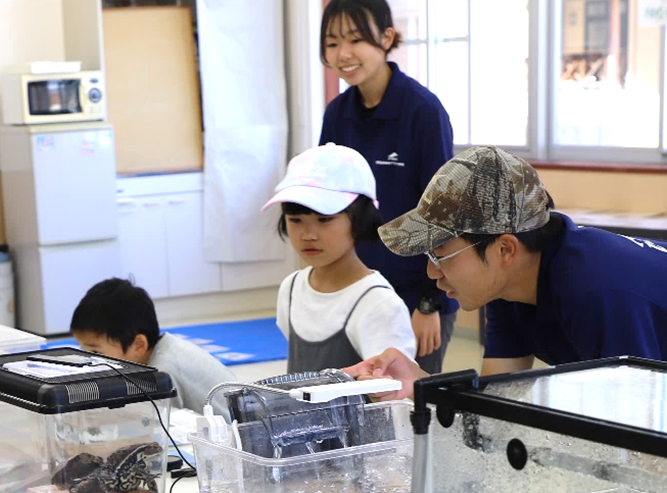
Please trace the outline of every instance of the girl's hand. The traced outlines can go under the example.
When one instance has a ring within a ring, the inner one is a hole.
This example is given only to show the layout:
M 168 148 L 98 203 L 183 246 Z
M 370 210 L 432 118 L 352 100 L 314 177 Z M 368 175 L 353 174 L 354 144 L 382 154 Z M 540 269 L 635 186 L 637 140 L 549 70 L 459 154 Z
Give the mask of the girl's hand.
M 390 400 L 398 400 L 406 398 L 411 398 L 413 393 L 413 385 L 415 380 L 428 376 L 417 364 L 406 356 L 400 351 L 394 348 L 389 348 L 378 356 L 373 357 L 361 362 L 356 365 L 341 369 L 353 377 L 360 380 L 379 378 L 391 378 L 402 381 L 403 386 L 402 390 L 375 394 L 370 396 L 375 400 L 385 401 Z
M 417 341 L 417 352 L 418 356 L 422 357 L 427 355 L 438 349 L 441 345 L 441 332 L 440 315 L 437 311 L 430 314 L 424 314 L 415 308 L 411 318 L 413 330 Z

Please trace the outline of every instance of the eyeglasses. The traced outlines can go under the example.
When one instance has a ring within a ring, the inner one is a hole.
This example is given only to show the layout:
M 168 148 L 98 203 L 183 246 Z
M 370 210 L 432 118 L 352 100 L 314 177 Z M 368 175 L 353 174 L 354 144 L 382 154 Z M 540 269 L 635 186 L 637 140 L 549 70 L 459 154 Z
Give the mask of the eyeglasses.
M 473 244 L 471 244 L 453 253 L 440 257 L 436 256 L 432 251 L 428 251 L 424 253 L 434 265 L 438 268 L 440 268 L 440 263 L 453 257 L 464 251 L 477 245 L 483 241 L 480 241 Z

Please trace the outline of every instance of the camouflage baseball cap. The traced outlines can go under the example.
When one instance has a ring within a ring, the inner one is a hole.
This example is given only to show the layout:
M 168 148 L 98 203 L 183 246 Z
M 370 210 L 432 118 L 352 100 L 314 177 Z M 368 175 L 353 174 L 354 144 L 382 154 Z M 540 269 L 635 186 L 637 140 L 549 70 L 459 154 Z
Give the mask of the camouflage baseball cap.
M 464 233 L 487 234 L 519 233 L 539 228 L 547 223 L 550 216 L 548 204 L 550 199 L 535 170 L 523 159 L 505 150 L 490 145 L 470 148 L 454 157 L 439 169 L 428 184 L 416 208 L 382 226 L 379 230 L 380 238 L 392 252 L 404 256 L 418 255 L 438 247 Z

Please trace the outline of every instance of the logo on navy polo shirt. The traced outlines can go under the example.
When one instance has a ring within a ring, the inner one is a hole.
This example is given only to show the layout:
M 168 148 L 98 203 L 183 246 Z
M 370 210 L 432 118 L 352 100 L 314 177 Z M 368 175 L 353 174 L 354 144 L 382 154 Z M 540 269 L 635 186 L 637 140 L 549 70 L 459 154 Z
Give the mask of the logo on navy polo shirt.
M 376 159 L 375 164 L 380 165 L 405 166 L 405 162 L 401 162 L 400 163 L 398 153 L 394 152 L 393 152 L 387 156 L 386 160 L 377 160 Z
M 624 235 L 619 235 L 631 241 L 640 247 L 648 246 L 650 248 L 667 254 L 667 248 L 659 244 L 653 243 L 652 241 L 645 239 L 640 239 Z

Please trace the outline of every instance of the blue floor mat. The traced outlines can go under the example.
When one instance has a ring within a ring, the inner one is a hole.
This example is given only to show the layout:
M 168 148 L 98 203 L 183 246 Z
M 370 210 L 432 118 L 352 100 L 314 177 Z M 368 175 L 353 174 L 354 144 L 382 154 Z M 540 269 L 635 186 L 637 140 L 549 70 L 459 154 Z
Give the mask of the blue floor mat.
M 275 318 L 267 318 L 244 321 L 228 322 L 178 327 L 163 330 L 174 335 L 193 342 L 207 351 L 227 366 L 278 360 L 287 358 L 287 340 L 277 326 Z M 79 347 L 74 338 L 70 338 L 45 344 L 41 348 L 70 347 Z

